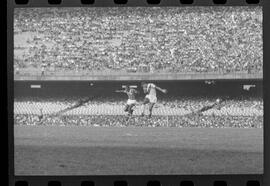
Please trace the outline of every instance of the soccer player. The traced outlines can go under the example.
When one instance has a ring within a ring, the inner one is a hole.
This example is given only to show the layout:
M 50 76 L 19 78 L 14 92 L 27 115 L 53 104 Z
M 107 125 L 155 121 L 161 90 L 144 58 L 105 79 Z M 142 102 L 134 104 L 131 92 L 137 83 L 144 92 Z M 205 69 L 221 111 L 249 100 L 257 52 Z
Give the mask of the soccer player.
M 215 102 L 210 105 L 205 106 L 200 109 L 194 112 L 198 114 L 199 114 L 215 107 L 218 107 L 216 108 L 220 109 L 220 104 L 225 100 L 222 100 L 218 98 Z
M 39 123 L 43 118 L 43 109 L 41 108 L 39 109 L 40 113 L 38 116 Z
M 163 93 L 167 93 L 167 90 L 165 89 L 163 89 L 159 87 L 152 83 L 148 83 L 142 82 L 141 85 L 145 94 L 146 94 L 143 104 L 142 108 L 142 112 L 141 116 L 144 116 L 145 108 L 146 105 L 149 104 L 149 117 L 153 116 L 152 115 L 152 111 L 154 106 L 157 101 L 156 90 L 157 90 Z
M 124 111 L 128 113 L 129 117 L 130 116 L 132 115 L 134 110 L 133 108 L 136 104 L 137 102 L 135 97 L 137 93 L 138 95 L 138 91 L 137 91 L 133 88 L 131 88 L 127 86 L 126 85 L 124 90 L 118 90 L 115 92 L 122 92 L 127 94 L 128 98 L 127 102 L 125 106 Z

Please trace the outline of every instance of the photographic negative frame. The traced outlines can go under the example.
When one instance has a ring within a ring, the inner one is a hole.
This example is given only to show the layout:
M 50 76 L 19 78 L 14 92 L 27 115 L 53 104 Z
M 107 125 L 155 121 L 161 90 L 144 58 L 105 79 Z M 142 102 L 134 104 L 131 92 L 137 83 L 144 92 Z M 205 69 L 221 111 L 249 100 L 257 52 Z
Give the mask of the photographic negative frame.
M 115 174 L 99 176 L 95 175 L 75 175 L 77 174 L 66 176 L 55 175 L 37 176 L 31 175 L 23 176 L 15 175 L 14 156 L 14 148 L 9 148 L 9 180 L 11 185 L 23 184 L 25 180 L 30 185 L 45 185 L 50 181 L 60 181 L 62 185 L 80 185 L 82 181 L 92 180 L 97 185 L 111 185 L 115 184 L 115 181 L 123 180 L 127 181 L 128 185 L 145 185 L 149 184 L 172 185 L 179 185 L 184 181 L 192 181 L 196 185 L 207 185 L 221 184 L 223 183 L 214 181 L 225 181 L 229 185 L 239 185 L 258 184 L 265 185 L 269 184 L 268 176 L 269 174 L 267 162 L 269 165 L 267 145 L 269 141 L 269 137 L 266 135 L 269 130 L 267 124 L 267 114 L 264 115 L 263 136 L 264 140 L 263 149 L 264 156 L 263 158 L 264 168 L 262 174 L 235 174 L 231 175 L 227 174 L 223 175 L 208 174 L 204 175 L 181 175 L 164 175 L 160 174 L 156 175 L 119 175 Z M 249 4 L 244 1 L 227 1 L 226 4 L 218 4 L 218 5 L 211 1 L 195 1 L 191 4 L 182 4 L 178 1 L 161 1 L 157 4 L 148 4 L 147 1 L 129 1 L 125 4 L 116 4 L 112 1 L 98 1 L 96 0 L 94 4 L 87 5 L 83 4 L 79 1 L 66 1 L 62 0 L 61 4 L 49 4 L 48 1 L 30 1 L 26 4 L 18 4 L 14 1 L 8 1 L 8 33 L 7 53 L 8 59 L 7 63 L 8 81 L 8 106 L 9 110 L 8 117 L 9 139 L 9 147 L 14 147 L 14 120 L 13 116 L 14 104 L 14 63 L 14 44 L 13 24 L 14 12 L 15 8 L 44 7 L 50 8 L 55 7 L 113 7 L 136 7 L 140 6 L 147 7 L 151 7 L 155 6 L 162 7 L 172 6 L 183 7 L 211 6 L 259 6 L 262 8 L 263 18 L 263 60 L 266 61 L 270 58 L 266 51 L 269 44 L 269 34 L 266 34 L 269 29 L 267 23 L 268 17 L 267 6 L 269 9 L 269 3 L 265 1 L 261 1 L 255 4 Z M 263 73 L 263 94 L 264 110 L 263 112 L 268 110 L 267 89 L 267 73 Z M 29 84 L 35 88 L 42 87 L 43 83 L 37 84 Z M 264 61 L 263 66 L 264 72 L 266 72 L 268 68 L 268 64 Z M 51 182 L 51 184 L 58 184 L 55 182 Z M 185 182 L 182 184 L 189 184 L 189 182 Z

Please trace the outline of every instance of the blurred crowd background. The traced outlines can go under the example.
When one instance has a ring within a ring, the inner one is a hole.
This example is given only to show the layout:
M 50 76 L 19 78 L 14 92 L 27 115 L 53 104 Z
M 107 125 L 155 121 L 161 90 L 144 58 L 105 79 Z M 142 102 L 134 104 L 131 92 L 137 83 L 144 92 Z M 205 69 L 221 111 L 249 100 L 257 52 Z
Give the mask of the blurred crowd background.
M 127 118 L 127 116 L 119 115 L 57 115 L 48 115 L 40 120 L 37 115 L 19 114 L 14 114 L 14 125 L 41 125 L 64 126 L 81 126 L 104 127 L 126 127 L 130 126 L 147 127 L 181 127 L 220 128 L 234 127 L 235 128 L 263 128 L 263 116 L 238 116 L 228 115 L 224 116 L 212 115 L 201 115 L 171 116 L 153 116 L 152 118 L 140 117 L 135 117 Z
M 176 73 L 256 73 L 262 72 L 263 66 L 262 14 L 262 7 L 183 7 L 179 8 L 171 7 L 160 7 L 152 8 L 142 7 L 130 8 L 126 7 L 102 8 L 16 8 L 14 12 L 14 73 L 19 74 L 59 74 L 63 73 L 72 75 L 77 74 L 137 73 L 141 72 Z
M 112 111 L 112 115 L 124 114 L 123 108 L 126 103 L 126 100 L 119 97 L 99 97 L 84 103 L 81 106 L 80 101 L 88 98 L 79 97 L 73 96 L 75 97 L 55 98 L 45 98 L 33 97 L 15 98 L 14 103 L 14 111 L 18 113 L 39 114 L 41 109 L 43 110 L 43 114 L 52 114 L 64 109 L 78 105 L 79 107 L 68 113 L 68 115 L 72 115 L 91 114 L 100 114 L 109 113 L 105 111 Z M 195 97 L 189 97 L 185 96 L 177 97 L 173 96 L 169 96 L 161 99 L 160 98 L 154 107 L 157 111 L 156 114 L 160 115 L 163 113 L 169 114 L 178 109 L 179 113 L 185 114 L 187 112 L 194 111 L 199 109 L 205 106 L 215 103 L 218 96 L 209 98 L 205 96 Z M 258 115 L 263 115 L 263 98 L 248 97 L 244 96 L 237 97 L 229 98 L 224 98 L 222 103 L 220 104 L 220 108 L 227 109 L 226 111 L 232 110 L 238 107 L 238 111 L 244 114 L 245 110 L 247 112 L 257 111 Z M 138 102 L 136 110 L 140 110 L 140 106 L 143 102 L 143 98 L 136 101 Z M 226 114 L 225 109 L 223 114 Z
M 134 116 L 129 118 L 123 110 L 126 101 L 116 98 L 112 99 L 108 98 L 104 98 L 96 99 L 86 103 L 81 106 L 77 107 L 79 100 L 85 99 L 80 97 L 52 98 L 48 99 L 40 98 L 16 98 L 14 104 L 14 125 L 57 125 L 70 126 L 74 125 L 83 126 L 117 126 L 121 127 L 126 126 L 149 126 L 156 127 L 160 126 L 175 127 L 224 127 L 261 128 L 263 125 L 263 99 L 252 97 L 240 97 L 228 98 L 215 107 L 205 112 L 199 113 L 194 112 L 205 106 L 215 103 L 216 97 L 209 98 L 203 97 L 183 97 L 179 98 L 173 97 L 169 97 L 165 99 L 159 100 L 154 109 L 152 118 L 143 117 L 139 116 L 141 112 L 141 105 L 135 107 Z M 67 109 L 67 113 L 57 114 L 59 111 Z M 140 104 L 143 101 L 139 100 Z M 68 108 L 74 108 L 69 110 Z

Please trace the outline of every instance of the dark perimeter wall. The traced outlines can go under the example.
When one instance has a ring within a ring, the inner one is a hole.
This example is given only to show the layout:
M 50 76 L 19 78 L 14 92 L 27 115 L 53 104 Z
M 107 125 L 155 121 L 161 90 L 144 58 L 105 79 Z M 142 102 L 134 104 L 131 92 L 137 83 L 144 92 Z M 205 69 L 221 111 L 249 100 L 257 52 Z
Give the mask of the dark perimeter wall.
M 86 81 L 14 81 L 14 98 L 23 97 L 49 97 L 84 96 L 105 97 L 126 97 L 120 93 L 115 93 L 115 89 L 116 90 L 122 89 L 122 85 L 137 85 L 140 92 L 139 97 L 145 96 L 144 95 L 139 81 L 129 81 L 131 82 L 123 81 L 124 82 L 116 81 L 100 81 L 96 82 Z M 263 97 L 263 84 L 261 80 L 225 80 L 223 81 L 216 81 L 215 83 L 209 84 L 205 83 L 205 81 L 150 81 L 156 85 L 168 90 L 166 97 L 191 96 L 228 96 L 232 97 L 247 96 Z M 251 88 L 250 91 L 243 90 L 243 85 L 255 85 L 255 88 Z M 40 85 L 42 88 L 31 88 L 31 85 Z M 159 92 L 159 98 L 166 96 Z

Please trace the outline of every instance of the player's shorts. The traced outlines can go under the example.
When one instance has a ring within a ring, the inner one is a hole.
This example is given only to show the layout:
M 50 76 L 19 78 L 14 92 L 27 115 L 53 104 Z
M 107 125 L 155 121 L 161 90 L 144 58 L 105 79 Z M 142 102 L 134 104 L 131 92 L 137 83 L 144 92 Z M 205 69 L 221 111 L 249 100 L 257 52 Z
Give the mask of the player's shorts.
M 127 101 L 127 105 L 131 105 L 134 104 L 135 105 L 136 104 L 136 100 L 134 100 L 128 99 Z
M 150 104 L 151 103 L 156 103 L 157 101 L 157 97 L 156 96 L 148 95 L 150 94 L 146 95 L 145 99 L 146 97 L 145 102 L 145 103 L 149 103 L 146 101 L 148 100 Z

